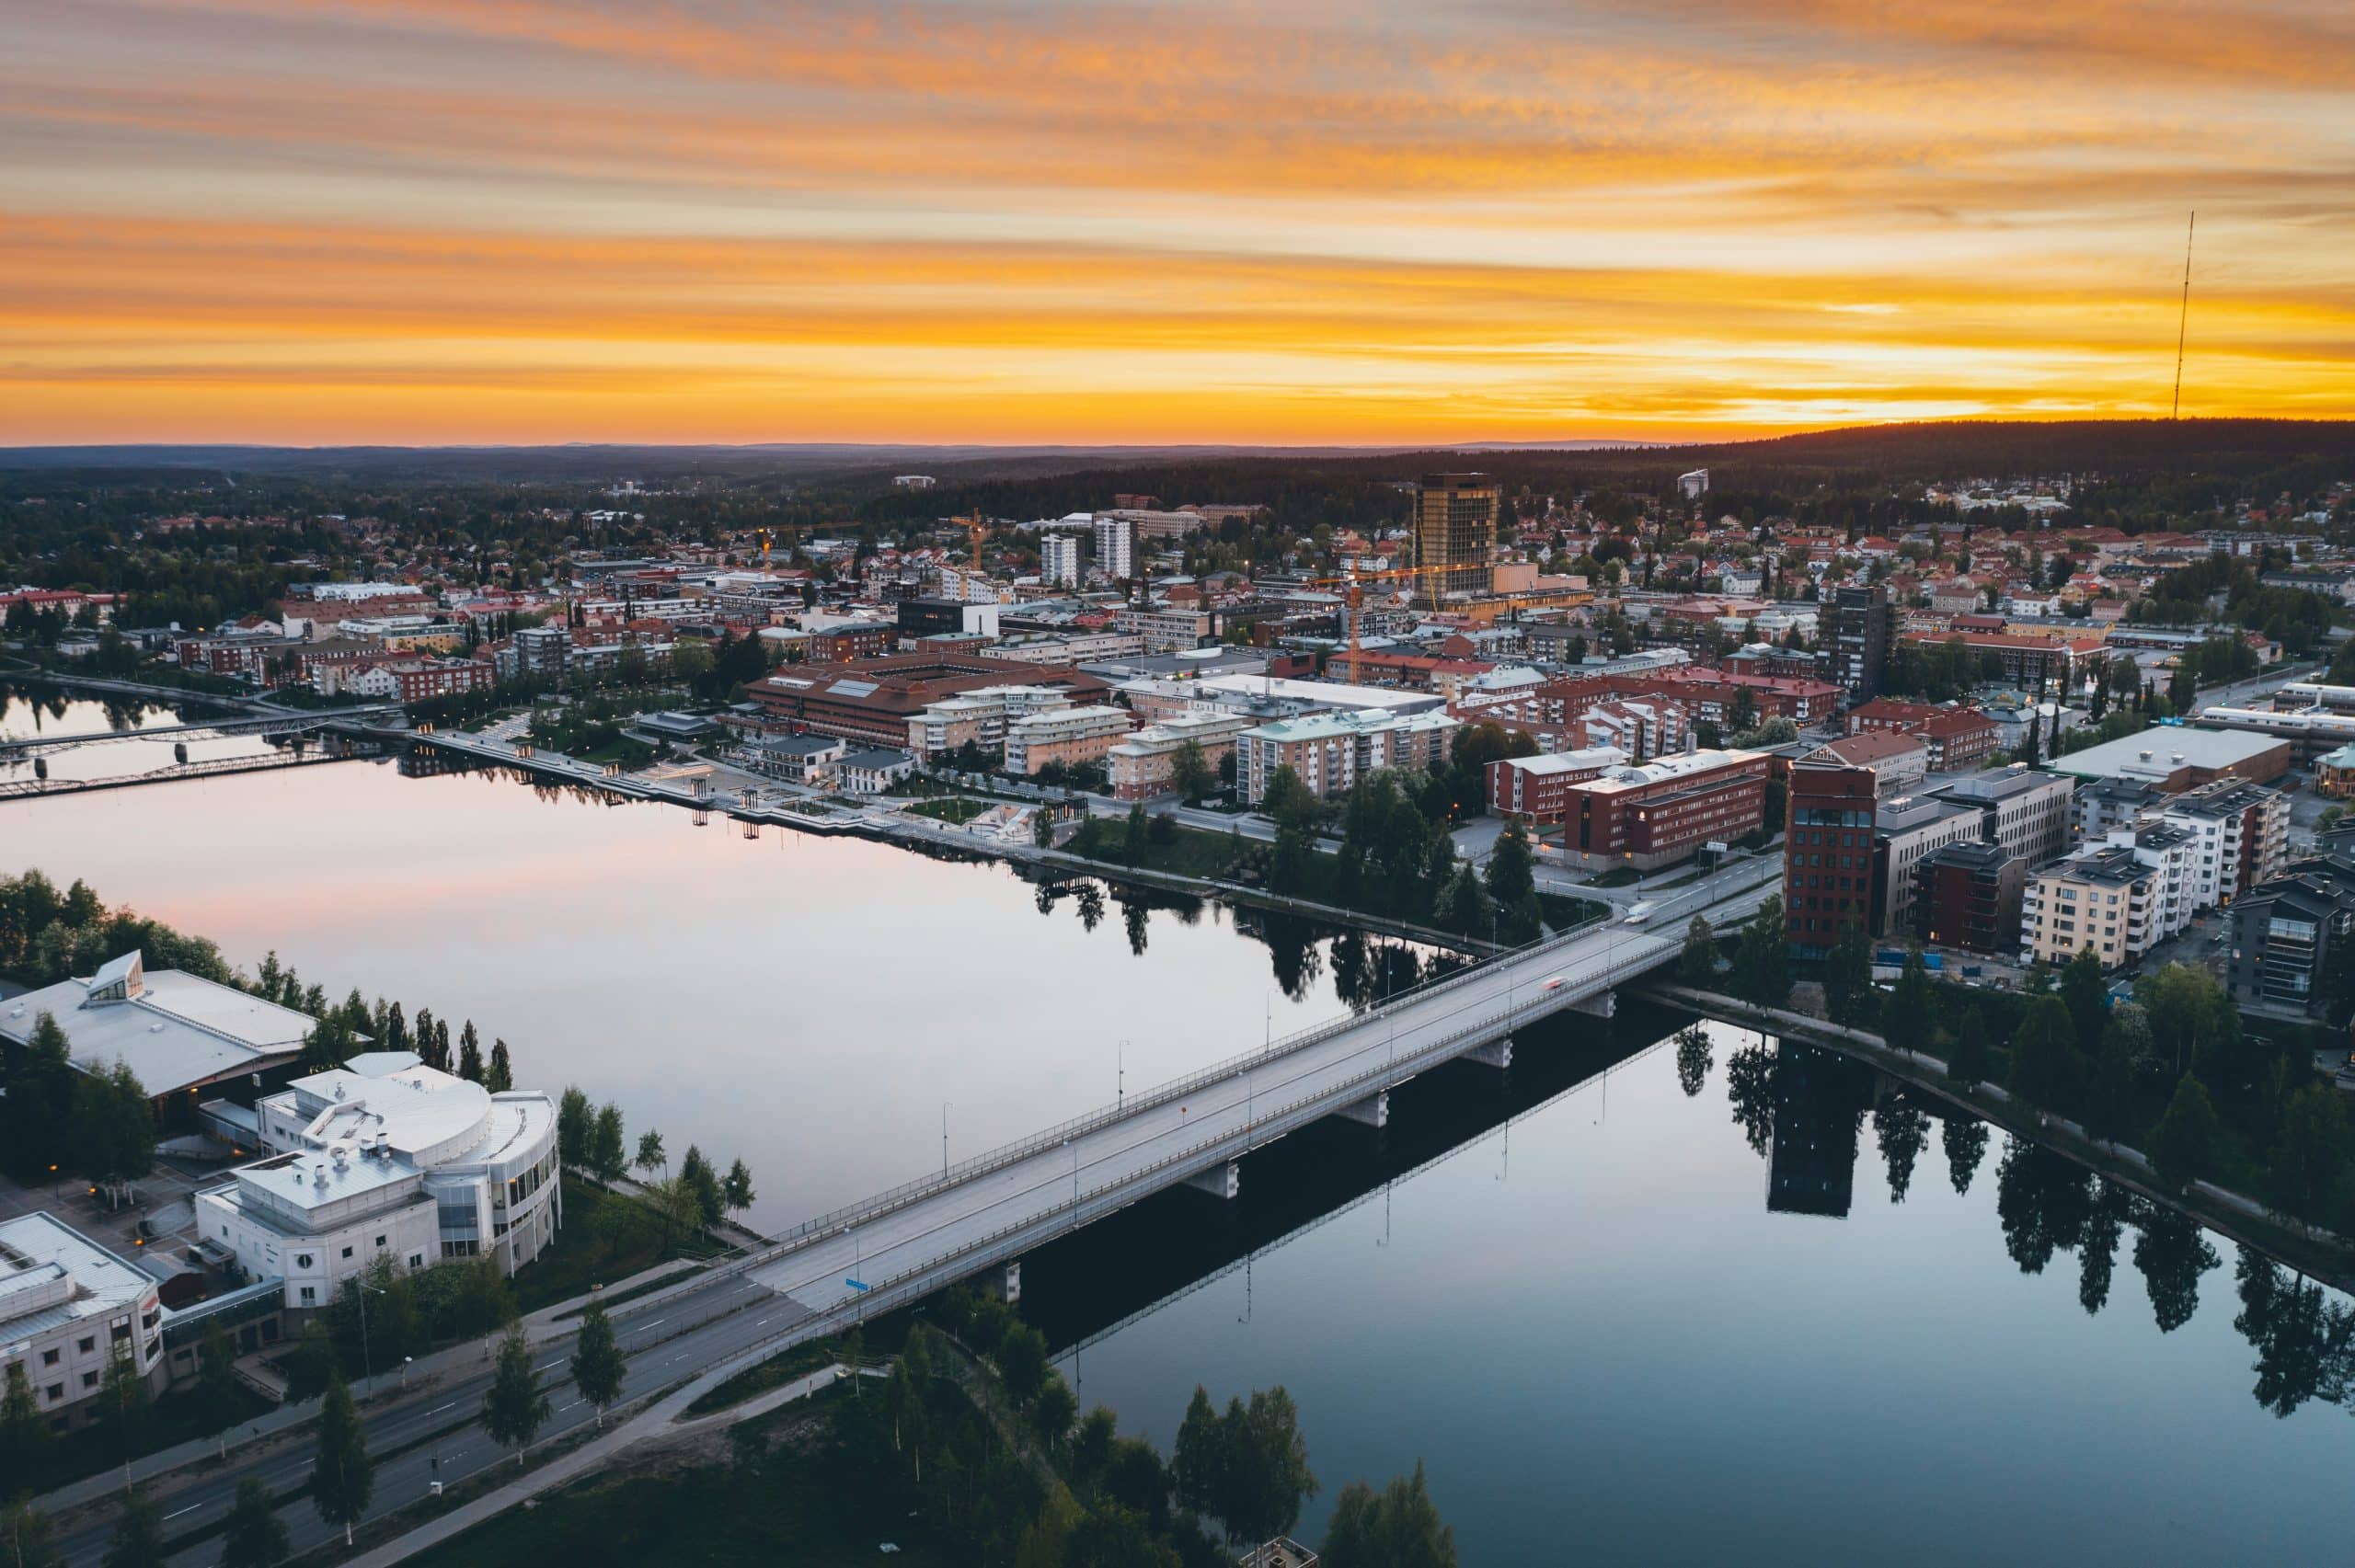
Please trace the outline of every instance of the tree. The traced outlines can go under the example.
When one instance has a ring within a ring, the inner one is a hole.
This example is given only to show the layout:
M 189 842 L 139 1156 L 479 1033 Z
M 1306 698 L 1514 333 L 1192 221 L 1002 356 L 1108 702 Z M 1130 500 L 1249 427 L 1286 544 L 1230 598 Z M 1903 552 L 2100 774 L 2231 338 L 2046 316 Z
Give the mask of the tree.
M 588 1168 L 596 1179 L 609 1186 L 622 1176 L 627 1166 L 623 1116 L 616 1105 L 609 1101 L 597 1113 L 589 1144 Z
M 1303 1499 L 1315 1496 L 1318 1483 L 1309 1466 L 1305 1443 L 1299 1431 L 1297 1411 L 1286 1390 L 1280 1385 L 1268 1391 L 1255 1391 L 1247 1406 L 1238 1398 L 1232 1400 L 1221 1422 L 1225 1454 L 1223 1495 L 1214 1510 L 1233 1537 L 1258 1543 L 1288 1532 L 1296 1522 Z
M 1851 920 L 1844 923 L 1826 959 L 1821 977 L 1827 1013 L 1833 1023 L 1845 1026 L 1864 1021 L 1872 994 L 1871 982 L 1872 947 L 1860 921 Z
M 1909 1192 L 1913 1168 L 1928 1138 L 1928 1117 L 1901 1095 L 1890 1095 L 1875 1106 L 1872 1115 L 1878 1146 L 1884 1159 L 1892 1204 L 1901 1204 Z
M 1951 1111 L 1945 1118 L 1942 1133 L 1942 1145 L 1947 1159 L 1950 1184 L 1957 1196 L 1967 1195 L 1982 1158 L 1989 1139 L 1988 1125 L 1970 1115 Z
M 462 1337 L 471 1338 L 504 1326 L 516 1317 L 512 1288 L 495 1256 L 484 1255 L 465 1263 L 451 1265 L 461 1270 L 458 1285 L 451 1299 L 449 1319 L 451 1325 Z
M 2108 983 L 2099 959 L 2088 946 L 2072 957 L 2061 971 L 2058 990 L 2069 1012 L 2079 1049 L 2090 1054 L 2098 1050 L 2108 1011 Z
M 266 1482 L 256 1477 L 247 1477 L 239 1482 L 233 1508 L 226 1520 L 220 1568 L 270 1568 L 288 1556 L 292 1545 L 286 1525 L 278 1517 Z
M 681 1162 L 680 1183 L 693 1196 L 700 1225 L 706 1227 L 717 1226 L 725 1216 L 725 1203 L 722 1185 L 718 1173 L 697 1146 L 690 1144 Z
M 1033 841 L 1036 847 L 1044 849 L 1052 847 L 1053 836 L 1053 819 L 1044 806 L 1033 809 L 1031 816 Z
M 1280 766 L 1268 779 L 1259 808 L 1281 828 L 1293 828 L 1304 833 L 1313 830 L 1321 814 L 1320 803 L 1290 766 Z
M 1218 1499 L 1223 1495 L 1225 1455 L 1219 1417 L 1203 1386 L 1198 1385 L 1189 1401 L 1174 1442 L 1171 1470 L 1176 1494 L 1182 1505 L 1198 1513 L 1213 1514 Z
M 492 1093 L 504 1093 L 513 1089 L 511 1059 L 508 1045 L 503 1038 L 498 1038 L 494 1042 L 488 1068 L 484 1080 L 486 1087 Z
M 1379 1494 L 1362 1481 L 1352 1482 L 1338 1494 L 1319 1558 L 1329 1568 L 1454 1568 L 1457 1558 L 1451 1528 L 1445 1525 L 1429 1494 L 1424 1466 L 1419 1458 L 1410 1478 L 1394 1478 Z
M 28 1376 L 21 1363 L 12 1363 L 6 1369 L 0 1392 L 0 1474 L 23 1475 L 36 1464 L 49 1447 L 51 1434 L 45 1418 L 41 1415 Z
M 2196 699 L 2199 682 L 2197 673 L 2188 662 L 2179 662 L 2169 681 L 2166 695 L 2171 710 L 2177 715 L 2188 714 Z
M 1782 898 L 1772 896 L 1743 928 L 1732 962 L 1731 979 L 1734 994 L 1758 1006 L 1778 1007 L 1787 1001 L 1790 986 L 1788 944 Z
M 469 1082 L 479 1083 L 484 1081 L 484 1065 L 479 1037 L 475 1025 L 470 1019 L 464 1023 L 461 1034 L 458 1076 Z
M 1184 740 L 1171 758 L 1171 779 L 1178 795 L 1189 805 L 1212 790 L 1216 781 L 1216 775 L 1197 741 Z
M 0 1511 L 0 1560 L 9 1568 L 63 1568 L 64 1560 L 53 1544 L 50 1520 L 33 1505 L 29 1496 L 22 1496 Z
M 153 1396 L 145 1378 L 141 1375 L 126 1346 L 119 1345 L 108 1364 L 99 1391 L 99 1418 L 109 1446 L 126 1468 L 131 1458 L 143 1449 L 151 1422 Z
M 373 1468 L 357 1412 L 339 1368 L 329 1374 L 316 1425 L 316 1448 L 312 1475 L 313 1504 L 324 1523 L 343 1528 L 347 1546 L 350 1546 L 352 1527 L 362 1517 L 373 1497 Z
M 2351 1156 L 2349 1124 L 2339 1091 L 2315 1084 L 2295 1092 L 2286 1104 L 2269 1171 L 2270 1196 L 2277 1207 L 2312 1219 L 2336 1222 L 2338 1217 L 2326 1212 L 2326 1206 L 2338 1193 Z
M 2206 1088 L 2188 1072 L 2181 1078 L 2166 1109 L 2148 1138 L 2148 1154 L 2154 1172 L 2171 1187 L 2178 1191 L 2212 1171 L 2219 1123 Z
M 337 1359 L 332 1339 L 324 1318 L 314 1317 L 300 1332 L 286 1363 L 288 1402 L 296 1403 L 325 1393 L 337 1370 Z
M 730 1168 L 722 1182 L 723 1203 L 731 1215 L 747 1212 L 757 1199 L 749 1170 L 741 1157 L 732 1161 Z
M 492 1384 L 485 1394 L 483 1409 L 486 1429 L 497 1443 L 516 1448 L 520 1467 L 526 1448 L 553 1411 L 550 1401 L 537 1384 L 531 1348 L 520 1323 L 510 1327 L 496 1355 Z
M 1898 981 L 1882 1011 L 1881 1035 L 1891 1049 L 1907 1052 L 1921 1052 L 1930 1042 L 1935 1025 L 1935 1001 L 1922 951 L 1918 946 L 1909 947 Z
M 1143 803 L 1133 803 L 1126 819 L 1121 853 L 1124 863 L 1132 866 L 1143 864 L 1149 851 L 1150 823 Z
M 196 1393 L 204 1428 L 220 1436 L 222 1456 L 225 1459 L 227 1432 L 243 1412 L 246 1401 L 234 1368 L 235 1351 L 217 1316 L 207 1320 L 199 1345 Z
M 590 1147 L 595 1117 L 584 1092 L 577 1086 L 567 1086 L 560 1098 L 557 1121 L 559 1159 L 564 1165 L 575 1170 L 584 1170 L 590 1165 Z
M 167 1562 L 161 1509 L 139 1488 L 132 1488 L 123 1497 L 111 1540 L 103 1559 L 104 1568 L 164 1568 Z
M 1985 1025 L 1979 1007 L 1968 1007 L 1963 1010 L 1958 1032 L 1958 1039 L 1947 1064 L 1947 1079 L 1967 1090 L 1983 1081 L 1989 1069 L 1990 1056 Z
M 1715 933 L 1706 918 L 1696 913 L 1688 924 L 1679 965 L 1679 979 L 1688 986 L 1705 989 L 1714 984 L 1718 959 Z
M 85 1170 L 105 1181 L 136 1181 L 153 1171 L 155 1127 L 152 1105 L 142 1083 L 120 1059 L 109 1070 L 82 1075 L 75 1092 L 74 1140 Z
M 573 1380 L 582 1399 L 593 1406 L 601 1427 L 604 1411 L 620 1396 L 626 1367 L 609 1318 L 602 1305 L 593 1303 L 584 1311 L 570 1366 Z
M 1008 1392 L 1018 1405 L 1027 1406 L 1043 1385 L 1049 1370 L 1048 1346 L 1041 1332 L 1032 1325 L 1017 1322 L 1009 1328 L 996 1348 L 995 1356 Z
M 1077 1411 L 1076 1400 L 1068 1384 L 1060 1375 L 1050 1373 L 1040 1389 L 1030 1409 L 1032 1428 L 1051 1450 L 1059 1448 L 1064 1437 L 1069 1435 Z
M 1085 1481 L 1099 1476 L 1109 1461 L 1117 1431 L 1114 1412 L 1098 1403 L 1080 1424 L 1073 1437 L 1072 1460 L 1074 1471 Z
M 2011 1043 L 2011 1062 L 2006 1087 L 2011 1093 L 2040 1108 L 2061 1110 L 2072 1097 L 2082 1074 L 2082 1056 L 2075 1046 L 2075 1028 L 2065 1001 L 2060 997 L 2049 994 L 2036 998 L 2028 1006 Z
M 1511 818 L 1494 844 L 1485 870 L 1486 891 L 1501 911 L 1510 911 L 1535 895 L 1534 874 L 1534 858 L 1522 821 L 1517 817 Z M 1515 937 L 1515 941 L 1528 941 L 1537 933 L 1533 932 Z
M 650 1130 L 641 1135 L 638 1142 L 634 1166 L 638 1171 L 649 1176 L 659 1170 L 668 1175 L 668 1159 L 662 1137 L 658 1130 Z

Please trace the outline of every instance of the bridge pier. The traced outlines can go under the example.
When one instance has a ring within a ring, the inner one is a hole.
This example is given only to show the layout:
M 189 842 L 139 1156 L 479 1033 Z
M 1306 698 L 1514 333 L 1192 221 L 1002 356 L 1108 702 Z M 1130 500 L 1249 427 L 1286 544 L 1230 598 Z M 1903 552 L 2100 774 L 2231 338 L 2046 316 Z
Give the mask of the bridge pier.
M 1017 1259 L 1005 1265 L 1003 1270 L 993 1270 L 982 1276 L 980 1288 L 984 1293 L 1009 1305 L 1017 1304 L 1021 1298 L 1021 1261 Z
M 1384 1089 L 1371 1096 L 1341 1106 L 1334 1114 L 1342 1118 L 1378 1129 L 1386 1128 L 1389 1114 L 1389 1091 Z
M 1513 1044 L 1510 1035 L 1476 1047 L 1465 1053 L 1462 1059 L 1499 1069 L 1508 1069 L 1511 1066 Z
M 1239 1195 L 1239 1162 L 1228 1161 L 1218 1166 L 1187 1178 L 1185 1185 L 1230 1201 Z
M 1615 1015 L 1615 991 L 1607 990 L 1593 996 L 1579 1000 L 1568 1004 L 1568 1010 L 1608 1020 Z

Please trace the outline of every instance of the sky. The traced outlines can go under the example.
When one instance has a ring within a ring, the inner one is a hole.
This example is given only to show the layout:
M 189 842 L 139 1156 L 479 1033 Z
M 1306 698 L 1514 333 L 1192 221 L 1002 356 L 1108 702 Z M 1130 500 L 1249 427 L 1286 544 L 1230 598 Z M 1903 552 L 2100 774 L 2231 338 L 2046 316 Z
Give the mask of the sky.
M 1133 5 L 1042 0 L 856 6 L 763 0 L 0 0 L 0 442 L 878 441 L 1365 443 L 1713 438 L 1905 418 L 2165 415 L 2174 374 L 2187 221 L 2197 209 L 2184 413 L 2355 418 L 2355 8 L 2339 0 L 1638 0 Z

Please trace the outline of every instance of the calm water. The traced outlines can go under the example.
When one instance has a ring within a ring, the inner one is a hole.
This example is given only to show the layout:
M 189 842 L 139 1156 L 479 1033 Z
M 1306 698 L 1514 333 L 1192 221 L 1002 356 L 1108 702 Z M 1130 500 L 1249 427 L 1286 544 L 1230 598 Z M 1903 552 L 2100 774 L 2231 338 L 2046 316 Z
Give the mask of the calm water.
M 1405 1471 L 1420 1456 L 1468 1562 L 2340 1562 L 2348 1556 L 2355 1423 L 2312 1390 L 2347 1369 L 2306 1342 L 2351 1304 L 2318 1292 L 2296 1310 L 2235 1280 L 2236 1249 L 2127 1203 L 2055 1159 L 1990 1139 L 1959 1194 L 1942 1125 L 1855 1066 L 1713 1027 L 1707 1065 L 1665 1042 L 1678 1021 L 1629 1008 L 1612 1027 L 1568 1017 L 1524 1035 L 1511 1074 L 1455 1063 L 1401 1090 L 1388 1133 L 1327 1122 L 1250 1158 L 1238 1202 L 1166 1193 L 1026 1263 L 1027 1308 L 1050 1329 L 1083 1393 L 1166 1445 L 1198 1379 L 1218 1398 L 1281 1381 L 1296 1396 L 1325 1493 L 1303 1523 L 1312 1539 L 1341 1482 Z M 671 1139 L 753 1164 L 764 1222 L 782 1223 L 916 1174 L 938 1160 L 944 1099 L 954 1158 L 1109 1099 L 1123 1038 L 1131 1085 L 1148 1083 L 1339 1012 L 1363 982 L 1356 948 L 1292 932 L 1271 947 L 1220 909 L 1132 910 L 1107 898 L 1092 931 L 1074 896 L 1051 904 L 1003 868 L 938 862 L 874 843 L 763 835 L 662 807 L 598 805 L 486 773 L 407 779 L 389 764 L 353 763 L 0 807 L 0 866 L 36 864 L 215 939 L 248 967 L 270 948 L 336 993 L 357 982 L 506 1036 L 528 1082 L 580 1084 Z M 1902 1147 L 1920 1141 L 1901 1203 L 1879 1139 Z
M 87 699 L 54 690 L 12 689 L 0 683 L 0 740 L 107 735 L 135 737 L 142 732 L 221 715 L 211 710 L 185 712 L 130 698 Z M 130 775 L 171 766 L 176 761 L 175 742 L 185 744 L 190 762 L 259 754 L 270 749 L 269 741 L 248 737 L 189 738 L 173 735 L 153 740 L 128 738 L 56 754 L 49 759 L 50 778 L 81 780 Z M 31 761 L 0 761 L 0 782 L 35 776 Z

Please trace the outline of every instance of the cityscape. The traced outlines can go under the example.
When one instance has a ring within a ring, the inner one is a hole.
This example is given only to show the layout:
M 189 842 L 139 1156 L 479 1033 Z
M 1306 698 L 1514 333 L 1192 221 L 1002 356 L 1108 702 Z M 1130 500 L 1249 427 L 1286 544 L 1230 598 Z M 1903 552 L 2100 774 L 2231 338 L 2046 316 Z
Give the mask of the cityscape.
M 2345 351 L 2344 209 L 2345 19 L 2300 6 L 1889 17 L 1762 6 L 1281 15 L 1025 7 L 147 6 L 19 17 L 0 363 L 0 1561 L 14 1568 L 734 1562 L 1404 1568 L 1592 1562 L 2340 1562 L 2355 1409 L 2355 372 Z

